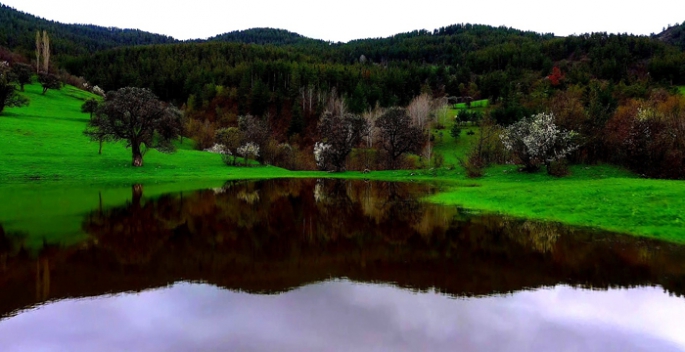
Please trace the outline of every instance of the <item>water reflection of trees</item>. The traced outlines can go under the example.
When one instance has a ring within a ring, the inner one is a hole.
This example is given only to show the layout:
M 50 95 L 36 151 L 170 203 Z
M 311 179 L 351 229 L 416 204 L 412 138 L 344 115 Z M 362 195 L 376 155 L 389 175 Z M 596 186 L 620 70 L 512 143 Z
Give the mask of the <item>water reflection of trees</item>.
M 146 263 L 168 240 L 172 233 L 173 228 L 179 225 L 179 220 L 182 216 L 180 206 L 173 196 L 166 196 L 154 201 L 142 202 L 143 185 L 133 185 L 132 190 L 132 201 L 126 205 L 105 211 L 99 210 L 90 214 L 82 226 L 87 233 L 95 234 L 98 242 L 101 246 L 111 249 L 118 257 L 121 262 L 126 264 L 139 263 Z
M 173 271 L 183 262 L 190 267 L 219 272 L 230 271 L 233 288 L 276 291 L 333 276 L 357 277 L 362 280 L 395 282 L 406 287 L 441 289 L 441 283 L 453 283 L 444 290 L 456 294 L 485 294 L 562 283 L 588 285 L 598 287 L 659 283 L 653 263 L 666 258 L 655 243 L 622 237 L 602 235 L 549 223 L 542 223 L 495 216 L 465 216 L 459 209 L 436 206 L 420 202 L 420 198 L 432 191 L 430 186 L 412 183 L 356 182 L 341 180 L 278 180 L 265 182 L 229 182 L 221 189 L 166 196 L 144 202 L 134 193 L 131 204 L 104 212 L 94 211 L 83 224 L 102 249 L 114 254 L 121 264 L 165 263 Z M 668 264 L 679 273 L 685 273 L 683 261 Z M 197 272 L 196 279 L 205 279 Z
M 469 214 L 460 209 L 436 206 L 419 201 L 433 188 L 422 184 L 363 182 L 336 180 L 276 180 L 265 182 L 232 182 L 219 189 L 168 195 L 154 199 L 144 199 L 140 187 L 132 188 L 132 200 L 124 206 L 94 211 L 83 219 L 83 227 L 93 239 L 86 245 L 47 253 L 41 257 L 49 260 L 49 265 L 37 268 L 35 260 L 25 270 L 35 281 L 25 283 L 39 292 L 38 274 L 47 272 L 50 292 L 37 299 L 68 295 L 85 295 L 156 287 L 180 280 L 209 282 L 227 288 L 252 292 L 277 292 L 334 277 L 344 277 L 367 282 L 388 282 L 403 287 L 421 290 L 431 289 L 458 296 L 484 295 L 559 284 L 604 288 L 659 284 L 678 296 L 685 293 L 685 250 L 679 246 L 621 236 L 613 236 L 569 228 L 556 224 L 540 223 L 504 217 Z M 0 255 L 7 252 L 0 236 Z

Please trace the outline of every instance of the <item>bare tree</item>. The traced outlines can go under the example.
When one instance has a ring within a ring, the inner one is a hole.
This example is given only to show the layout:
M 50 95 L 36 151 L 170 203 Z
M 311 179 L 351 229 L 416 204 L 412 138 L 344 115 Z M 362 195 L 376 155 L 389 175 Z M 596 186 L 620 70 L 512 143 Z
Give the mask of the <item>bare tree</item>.
M 413 124 L 423 129 L 424 129 L 429 122 L 430 115 L 431 109 L 431 100 L 430 96 L 426 94 L 423 94 L 414 98 L 408 107 L 408 112 L 410 117 Z
M 43 72 L 48 73 L 49 73 L 50 53 L 50 41 L 48 36 L 47 31 L 43 31 L 42 49 L 43 61 Z
M 430 118 L 432 101 L 430 96 L 427 94 L 421 94 L 413 99 L 407 109 L 413 125 L 418 127 L 421 129 L 430 129 Z M 430 139 L 430 132 L 426 136 L 426 147 L 424 151 L 424 156 L 430 164 L 432 153 L 432 147 Z
M 40 29 L 36 33 L 36 73 L 49 73 L 50 51 L 50 40 L 47 31 L 43 31 L 41 36 Z
M 388 163 L 391 168 L 396 168 L 399 164 L 400 158 L 406 153 L 419 153 L 426 140 L 426 137 L 423 129 L 418 126 L 412 124 L 412 121 L 405 108 L 391 108 L 384 113 L 381 117 L 376 120 L 376 126 L 378 129 L 379 142 L 382 148 L 388 155 Z
M 41 40 L 41 36 L 40 31 L 39 29 L 36 33 L 36 48 L 35 52 L 36 58 L 36 72 L 39 73 L 40 71 L 40 61 L 42 49 Z
M 362 131 L 362 135 L 364 142 L 365 150 L 364 154 L 365 158 L 364 162 L 366 170 L 371 168 L 371 161 L 369 157 L 369 150 L 374 149 L 374 144 L 377 138 L 378 134 L 378 129 L 375 124 L 376 120 L 384 113 L 383 109 L 377 104 L 375 108 L 372 110 L 365 112 L 362 116 L 366 121 L 366 127 L 364 131 Z

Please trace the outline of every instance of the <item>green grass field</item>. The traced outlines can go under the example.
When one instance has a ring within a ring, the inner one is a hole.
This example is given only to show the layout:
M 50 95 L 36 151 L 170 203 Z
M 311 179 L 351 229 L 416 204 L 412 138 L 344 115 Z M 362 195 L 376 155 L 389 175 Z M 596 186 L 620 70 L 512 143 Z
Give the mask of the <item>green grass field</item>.
M 117 183 L 128 182 L 173 182 L 202 179 L 225 180 L 231 178 L 253 178 L 298 177 L 291 172 L 273 167 L 245 168 L 229 168 L 224 165 L 219 155 L 192 150 L 191 141 L 179 146 L 177 153 L 165 154 L 151 150 L 144 155 L 144 168 L 131 167 L 131 151 L 122 143 L 105 143 L 102 155 L 98 155 L 98 143 L 89 141 L 82 133 L 90 116 L 79 111 L 84 100 L 92 96 L 88 93 L 67 85 L 60 91 L 49 91 L 43 96 L 39 85 L 26 85 L 26 95 L 32 102 L 27 108 L 7 108 L 0 118 L 0 182 L 17 182 L 54 180 L 64 182 Z
M 121 205 L 131 198 L 131 184 L 144 183 L 146 198 L 170 192 L 217 187 L 230 179 L 307 178 L 321 178 L 325 177 L 398 181 L 440 181 L 449 186 L 449 190 L 428 199 L 433 202 L 520 217 L 547 220 L 685 243 L 685 233 L 682 215 L 685 209 L 685 182 L 639 179 L 630 173 L 611 166 L 573 166 L 569 177 L 558 179 L 541 172 L 536 174 L 522 174 L 512 165 L 490 167 L 482 179 L 467 179 L 458 164 L 477 137 L 465 134 L 471 127 L 465 127 L 457 142 L 449 134 L 449 128 L 432 132 L 443 136 L 435 139 L 434 152 L 444 154 L 444 168 L 407 171 L 375 171 L 369 174 L 350 172 L 332 174 L 319 172 L 295 172 L 273 167 L 226 167 L 217 155 L 193 150 L 188 141 L 175 153 L 169 155 L 151 151 L 145 155 L 145 167 L 132 168 L 130 151 L 122 143 L 105 145 L 102 155 L 98 155 L 98 143 L 88 141 L 82 133 L 89 116 L 80 112 L 80 106 L 89 94 L 71 87 L 41 95 L 39 85 L 28 85 L 25 93 L 31 100 L 30 107 L 6 109 L 0 117 L 0 197 L 0 222 L 7 231 L 28 233 L 27 243 L 37 247 L 45 239 L 50 242 L 74 243 L 82 239 L 81 222 L 84 216 L 98 207 L 101 197 L 104 207 Z
M 489 105 L 489 100 L 485 99 L 481 100 L 476 100 L 471 102 L 470 108 L 473 109 L 483 109 L 488 107 Z M 454 105 L 454 108 L 458 110 L 461 109 L 466 109 L 468 108 L 466 103 L 461 103 Z
M 547 176 L 544 172 L 532 175 L 518 173 L 516 167 L 498 166 L 489 169 L 485 177 L 468 184 L 456 186 L 451 190 L 431 197 L 429 201 L 449 205 L 456 205 L 472 209 L 509 215 L 517 217 L 558 222 L 576 226 L 591 227 L 617 232 L 659 239 L 679 243 L 685 243 L 685 185 L 682 181 L 650 180 L 635 178 L 629 174 L 611 167 L 595 166 L 587 168 L 581 166 L 572 168 L 573 175 L 563 179 L 558 179 Z

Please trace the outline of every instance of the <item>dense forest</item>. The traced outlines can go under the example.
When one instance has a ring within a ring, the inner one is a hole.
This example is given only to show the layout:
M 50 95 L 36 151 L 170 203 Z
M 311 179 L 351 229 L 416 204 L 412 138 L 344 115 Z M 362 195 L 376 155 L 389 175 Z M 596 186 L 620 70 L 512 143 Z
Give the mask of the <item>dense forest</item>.
M 681 23 L 683 24 L 670 26 L 667 28 L 665 28 L 663 32 L 657 35 L 653 35 L 653 37 L 659 40 L 678 47 L 682 50 L 685 50 L 685 22 Z
M 178 41 L 168 36 L 154 34 L 134 29 L 123 29 L 81 24 L 65 24 L 48 20 L 18 11 L 0 3 L 0 45 L 30 57 L 35 49 L 35 34 L 37 30 L 47 31 L 51 34 L 54 54 L 56 58 L 63 58 L 82 55 L 102 50 L 123 46 L 174 43 Z
M 322 123 L 340 123 L 343 129 L 355 119 L 342 118 L 347 113 L 366 117 L 366 146 L 380 145 L 370 130 L 381 128 L 377 120 L 391 107 L 415 105 L 428 98 L 432 117 L 437 109 L 451 103 L 487 99 L 490 103 L 483 120 L 492 127 L 490 136 L 500 135 L 528 117 L 549 113 L 556 126 L 583 137 L 575 143 L 551 148 L 557 155 L 562 148 L 572 162 L 610 162 L 624 165 L 649 177 L 685 178 L 685 145 L 672 136 L 680 135 L 685 103 L 677 96 L 678 86 L 685 84 L 684 26 L 673 26 L 652 37 L 623 34 L 593 33 L 565 37 L 476 24 L 457 24 L 429 31 L 419 30 L 384 38 L 354 40 L 343 44 L 307 38 L 284 30 L 262 28 L 226 33 L 212 38 L 181 43 L 171 38 L 138 31 L 78 25 L 62 25 L 0 6 L 0 61 L 19 57 L 30 64 L 36 29 L 48 31 L 52 39 L 53 57 L 64 77 L 78 77 L 109 92 L 127 86 L 149 88 L 161 99 L 182 108 L 186 118 L 186 135 L 195 139 L 198 149 L 206 149 L 217 143 L 217 131 L 240 127 L 243 137 L 260 135 L 258 143 L 263 152 L 267 145 L 289 145 L 311 157 L 317 142 L 331 139 L 322 132 L 330 129 Z M 531 159 L 512 143 L 505 147 L 482 135 L 473 165 L 485 165 L 491 162 L 522 162 L 529 171 L 547 163 L 540 157 Z M 293 168 L 312 168 L 314 161 L 286 162 Z M 444 126 L 420 122 L 421 129 L 444 128 Z M 325 112 L 337 111 L 342 117 L 323 119 Z M 430 154 L 430 143 L 405 149 L 416 153 L 427 145 Z M 261 154 L 259 162 L 277 163 Z M 247 125 L 266 132 L 246 132 Z M 424 119 L 411 114 L 414 124 Z M 360 147 L 363 141 L 358 139 L 353 147 Z M 406 167 L 412 163 L 391 164 Z

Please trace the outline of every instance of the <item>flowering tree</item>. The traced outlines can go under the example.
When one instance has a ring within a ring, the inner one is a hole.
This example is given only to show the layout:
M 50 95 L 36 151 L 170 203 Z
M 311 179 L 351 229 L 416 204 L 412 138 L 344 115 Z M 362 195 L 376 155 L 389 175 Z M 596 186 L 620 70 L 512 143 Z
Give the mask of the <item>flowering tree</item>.
M 230 127 L 228 128 L 223 128 L 216 131 L 215 135 L 215 139 L 216 143 L 223 147 L 224 153 L 222 153 L 222 157 L 224 161 L 229 165 L 236 165 L 236 155 L 233 154 L 231 150 L 235 150 L 237 154 L 237 149 L 241 146 L 242 142 L 242 133 L 238 128 L 234 127 Z
M 237 154 L 245 158 L 245 165 L 248 165 L 249 160 L 251 159 L 255 159 L 259 157 L 260 149 L 258 145 L 252 142 L 248 142 L 242 146 L 237 149 Z
M 578 134 L 573 131 L 566 131 L 558 128 L 554 122 L 555 118 L 553 114 L 549 113 L 541 113 L 521 120 L 507 127 L 500 136 L 505 149 L 514 153 L 517 158 L 523 163 L 525 171 L 530 172 L 538 170 L 540 165 L 544 163 L 546 165 L 548 173 L 551 172 L 551 163 L 564 158 L 579 147 L 575 141 Z
M 316 142 L 314 148 L 314 155 L 317 166 L 320 170 L 326 170 L 329 168 L 328 159 L 328 155 L 331 145 L 320 142 Z

